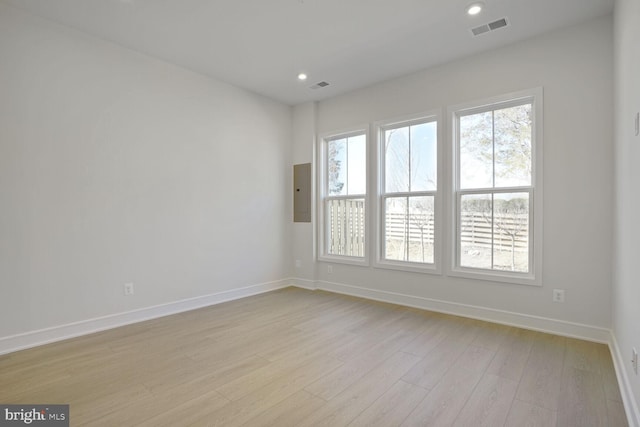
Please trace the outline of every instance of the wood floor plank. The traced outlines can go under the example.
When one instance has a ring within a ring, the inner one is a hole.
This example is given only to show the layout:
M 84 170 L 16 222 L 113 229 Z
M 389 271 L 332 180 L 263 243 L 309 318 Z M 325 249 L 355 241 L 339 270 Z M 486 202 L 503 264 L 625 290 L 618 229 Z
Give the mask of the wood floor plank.
M 289 288 L 0 356 L 0 400 L 4 403 L 70 403 L 71 425 L 104 426 L 297 426 L 490 425 L 523 426 L 588 425 L 626 426 L 627 421 L 609 349 L 603 345 L 447 315 L 325 292 Z
M 401 352 L 397 352 L 384 362 L 371 371 L 364 377 L 348 387 L 342 392 L 300 423 L 300 427 L 309 426 L 344 426 L 353 420 L 388 390 L 394 384 L 419 360 L 416 356 Z
M 330 353 L 331 356 L 341 360 L 346 360 L 350 358 L 358 357 L 365 353 L 369 353 L 371 348 L 378 344 L 378 343 L 386 337 L 377 331 L 364 334 L 356 334 L 354 338 L 341 347 L 336 349 Z
M 96 425 L 101 426 L 143 425 L 148 424 L 149 414 L 162 414 L 162 416 L 152 418 L 156 425 L 172 425 L 169 420 L 175 424 L 184 425 L 189 419 L 194 420 L 201 418 L 228 403 L 228 401 L 214 391 L 196 395 L 191 394 L 188 398 L 184 395 L 168 394 L 151 398 L 144 396 L 129 401 L 115 410 L 105 414 L 99 414 L 92 418 L 87 418 L 87 424 L 92 426 Z
M 422 357 L 426 355 L 430 352 L 442 342 L 451 338 L 462 325 L 461 321 L 450 316 L 440 316 L 432 320 L 429 318 L 425 330 L 403 349 L 403 351 Z
M 601 372 L 604 385 L 605 395 L 608 400 L 619 402 L 622 402 L 622 397 L 620 393 L 620 389 L 615 372 L 611 353 L 610 349 L 605 346 L 599 347 Z
M 418 335 L 426 319 L 426 316 L 415 316 L 409 312 L 404 312 L 403 314 L 395 313 L 393 320 L 389 322 L 360 332 L 356 334 L 356 338 L 330 354 L 332 356 L 345 361 L 353 360 L 366 353 L 377 352 L 381 350 L 381 346 L 387 346 L 393 343 L 387 339 L 392 336 L 399 337 L 403 336 L 402 340 L 411 338 L 402 345 L 404 346 Z
M 282 328 L 276 324 L 269 324 L 249 332 L 240 332 L 215 338 L 208 337 L 204 338 L 209 344 L 186 350 L 186 355 L 196 360 L 213 359 L 224 359 L 234 354 L 251 352 L 253 354 L 261 350 L 261 345 L 267 345 L 282 334 Z M 296 331 L 290 329 L 285 329 L 286 333 L 292 333 Z M 224 341 L 224 347 L 216 344 Z
M 557 413 L 548 409 L 533 405 L 516 399 L 512 404 L 510 411 L 504 426 L 507 427 L 555 427 L 557 423 Z
M 342 324 L 343 326 L 349 324 L 343 322 L 353 322 L 355 319 L 360 320 L 367 310 L 374 310 L 369 306 L 363 305 L 362 302 L 355 299 L 349 299 L 348 302 L 332 308 L 317 316 L 306 320 L 300 323 L 295 325 L 295 328 L 306 331 L 312 330 L 316 331 L 321 330 L 329 330 L 337 324 Z
M 315 334 L 311 334 L 291 328 L 282 327 L 283 331 L 280 335 L 264 342 L 257 343 L 254 349 L 256 354 L 266 359 L 273 361 L 277 360 L 286 356 L 288 349 L 294 348 L 307 340 L 312 338 Z
M 479 322 L 475 323 L 477 327 L 476 335 L 471 343 L 477 346 L 484 347 L 491 350 L 496 351 L 508 337 L 510 333 L 514 328 L 508 326 L 490 323 L 488 322 Z
M 430 352 L 408 372 L 403 376 L 403 380 L 423 388 L 430 390 L 435 386 L 456 362 L 466 349 L 466 345 L 458 342 L 446 340 L 442 342 Z
M 469 345 L 461 356 L 456 362 L 452 369 L 466 369 L 480 375 L 485 372 L 495 353 L 492 351 L 486 348 L 473 345 Z
M 311 383 L 328 371 L 331 371 L 343 363 L 335 359 L 323 356 L 307 364 L 294 370 L 287 375 L 276 379 L 270 383 L 245 395 L 236 401 L 232 401 L 207 417 L 209 422 L 213 426 L 241 426 L 253 418 L 275 406 L 297 392 L 301 391 L 305 386 Z
M 438 314 L 425 311 L 413 308 L 405 307 L 401 316 L 396 317 L 392 322 L 378 329 L 379 330 L 385 333 L 394 332 L 401 329 L 414 331 L 417 337 L 422 332 L 428 323 L 439 316 Z M 366 329 L 364 333 L 368 333 L 371 331 Z
M 298 351 L 290 356 L 274 362 L 272 362 L 241 377 L 227 383 L 217 389 L 223 396 L 231 400 L 237 400 L 253 391 L 289 374 L 300 367 L 312 363 L 319 358 L 325 357 L 321 350 L 330 345 L 339 345 L 338 343 L 350 339 L 350 333 L 343 333 L 330 342 L 324 338 L 320 338 L 306 351 Z M 336 368 L 342 364 L 342 362 L 336 364 Z M 338 359 L 331 358 L 333 361 Z
M 452 425 L 483 375 L 494 354 L 492 351 L 479 347 L 469 346 L 465 352 L 430 392 L 414 411 L 412 411 L 402 424 L 402 426 L 413 426 Z
M 619 401 L 606 400 L 606 404 L 607 408 L 608 426 L 611 427 L 628 427 L 628 423 L 626 417 L 625 410 L 623 404 Z
M 321 331 L 316 334 L 308 334 L 308 336 L 303 338 L 294 346 L 283 349 L 275 355 L 265 355 L 270 361 L 293 360 L 308 357 L 319 353 L 330 356 L 333 351 L 343 346 L 357 337 L 349 331 L 339 330 L 329 334 L 325 331 Z
M 251 356 L 247 357 L 240 357 L 231 361 L 225 361 L 225 363 L 215 364 L 203 362 L 197 362 L 187 370 L 178 370 L 171 372 L 160 372 L 154 377 L 144 380 L 143 384 L 155 395 L 159 396 L 167 394 L 189 395 L 192 390 L 214 390 L 236 380 L 268 365 L 270 362 L 263 358 L 256 356 Z
M 565 345 L 565 338 L 548 334 L 537 333 L 534 337 L 532 348 L 520 382 L 517 394 L 518 399 L 536 406 L 540 406 L 554 411 L 558 409 L 558 402 L 560 393 Z
M 441 380 L 428 394 L 426 398 L 411 412 L 401 425 L 404 426 L 421 426 L 452 425 L 456 418 L 468 399 L 480 378 L 481 375 L 476 375 L 465 369 L 452 369 Z
M 251 427 L 270 427 L 274 426 L 283 427 L 296 427 L 306 418 L 325 404 L 324 400 L 302 390 L 295 393 L 268 410 L 256 416 L 248 421 L 244 426 Z
M 490 374 L 485 374 L 474 390 L 471 396 L 454 422 L 454 426 L 467 427 L 489 427 L 502 426 L 507 417 L 516 393 L 518 383 L 514 381 Z
M 404 331 L 399 331 L 389 337 L 384 338 L 380 336 L 378 344 L 365 353 L 354 353 L 360 357 L 354 358 L 332 372 L 328 373 L 320 379 L 312 384 L 306 387 L 307 391 L 328 401 L 342 392 L 349 386 L 368 374 L 369 372 L 394 354 L 403 346 L 415 336 Z
M 69 400 L 74 402 L 70 408 L 70 416 L 73 420 L 74 425 L 93 424 L 97 420 L 105 418 L 119 412 L 132 401 L 151 401 L 152 397 L 150 392 L 140 385 L 112 388 L 98 392 L 93 390 L 88 393 L 85 389 L 82 396 L 76 395 Z
M 566 338 L 564 365 L 576 368 L 578 369 L 601 373 L 601 368 L 600 370 L 602 354 L 601 350 L 606 347 L 602 344 L 596 344 L 581 340 L 570 338 Z
M 513 328 L 515 329 L 510 330 L 507 336 L 498 349 L 495 356 L 487 370 L 488 373 L 493 374 L 516 381 L 520 381 L 529 357 L 533 342 L 534 333 L 526 330 Z
M 405 310 L 398 306 L 391 306 L 381 303 L 376 303 L 371 310 L 367 312 L 363 318 L 359 321 L 351 323 L 351 325 L 348 330 L 357 334 L 370 332 L 372 330 L 383 330 L 385 329 L 404 314 Z
M 558 409 L 558 424 L 562 426 L 573 427 L 604 427 L 608 425 L 608 420 L 606 402 L 600 374 L 590 371 L 576 368 L 570 365 L 566 365 L 562 378 L 562 386 Z
M 428 390 L 400 380 L 393 385 L 389 390 L 380 397 L 349 424 L 349 427 L 386 427 L 399 426 L 407 415 L 414 410 L 417 406 L 426 397 Z
M 134 421 L 136 418 L 125 418 L 132 413 L 127 412 L 124 416 L 118 419 L 107 419 L 104 426 L 125 425 L 135 425 L 141 427 L 163 427 L 208 425 L 208 418 L 212 416 L 215 412 L 230 402 L 215 392 L 210 392 L 178 405 L 165 406 L 165 410 L 157 410 L 152 412 L 153 416 L 149 417 L 148 412 L 146 420 L 140 422 Z

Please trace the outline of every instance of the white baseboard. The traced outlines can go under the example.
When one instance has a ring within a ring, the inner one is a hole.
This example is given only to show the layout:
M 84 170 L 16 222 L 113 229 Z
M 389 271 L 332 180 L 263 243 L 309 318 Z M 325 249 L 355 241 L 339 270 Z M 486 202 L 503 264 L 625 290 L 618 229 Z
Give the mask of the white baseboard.
M 291 283 L 295 286 L 307 289 L 316 289 L 365 298 L 368 299 L 449 314 L 513 326 L 606 344 L 610 342 L 611 331 L 608 329 L 560 320 L 464 304 L 428 298 L 366 288 L 338 283 L 323 281 L 316 281 L 311 284 L 309 280 L 296 279 L 291 279 Z
M 9 353 L 28 348 L 89 334 L 130 324 L 209 306 L 233 300 L 263 293 L 291 286 L 291 280 L 286 279 L 278 281 L 269 282 L 182 300 L 140 309 L 81 321 L 0 338 L 0 355 Z
M 612 331 L 610 338 L 610 348 L 617 378 L 626 413 L 629 426 L 634 427 L 640 427 L 640 411 L 632 389 L 630 380 L 627 374 L 627 370 L 624 368 L 627 360 L 623 357 L 614 334 Z
M 143 321 L 192 310 L 292 286 L 310 290 L 321 290 L 422 309 L 477 319 L 512 326 L 608 344 L 612 353 L 612 357 L 628 421 L 630 426 L 640 427 L 640 413 L 625 368 L 625 360 L 622 356 L 613 332 L 604 328 L 489 308 L 371 289 L 338 283 L 292 278 L 249 286 L 145 308 L 72 323 L 0 338 L 0 355 L 14 352 L 20 350 L 97 332 Z
M 313 281 L 295 278 L 290 280 L 293 286 L 313 290 L 321 290 L 422 309 L 437 312 L 450 314 L 507 325 L 606 344 L 609 346 L 628 421 L 631 427 L 640 427 L 640 414 L 627 372 L 624 368 L 626 360 L 622 356 L 613 331 L 604 328 L 542 317 L 458 303 L 365 288 L 343 284 L 324 281 Z
M 292 287 L 293 286 L 309 290 L 317 290 L 317 281 L 313 280 L 304 279 L 298 278 L 291 278 L 293 279 L 289 279 L 289 281 Z

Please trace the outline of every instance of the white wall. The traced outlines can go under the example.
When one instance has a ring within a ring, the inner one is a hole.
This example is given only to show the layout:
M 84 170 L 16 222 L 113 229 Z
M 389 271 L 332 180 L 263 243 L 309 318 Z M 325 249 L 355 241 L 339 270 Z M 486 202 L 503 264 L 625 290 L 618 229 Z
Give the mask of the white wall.
M 613 330 L 619 354 L 619 364 L 624 374 L 622 385 L 627 391 L 628 398 L 627 409 L 633 408 L 633 415 L 629 416 L 631 425 L 640 425 L 640 415 L 638 411 L 640 404 L 640 376 L 634 373 L 630 363 L 632 346 L 640 351 L 640 282 L 637 269 L 640 258 L 640 229 L 637 224 L 640 216 L 640 136 L 635 135 L 634 117 L 640 110 L 640 26 L 640 3 L 636 0 L 617 0 L 615 10 L 615 58 L 616 102 L 615 106 L 616 154 L 615 170 L 616 190 L 615 244 L 613 302 Z
M 291 140 L 291 108 L 281 104 L 24 13 L 0 3 L 0 338 L 30 331 L 282 279 L 289 274 L 291 255 L 289 180 Z M 136 295 L 123 297 L 123 283 L 134 282 Z
M 604 18 L 317 103 L 289 107 L 225 84 L 0 5 L 0 338 L 22 333 L 282 279 L 293 273 L 299 285 L 312 286 L 332 283 L 517 313 L 605 328 L 613 327 L 630 397 L 640 395 L 640 383 L 627 362 L 632 345 L 640 350 L 640 289 L 635 273 L 640 235 L 635 223 L 640 215 L 639 139 L 632 134 L 633 113 L 640 110 L 640 53 L 638 49 L 640 6 L 636 0 L 616 1 L 616 169 L 612 145 L 613 119 L 612 22 Z M 291 223 L 291 164 L 313 162 L 315 134 L 538 86 L 544 86 L 545 115 L 544 286 L 539 288 L 333 264 L 333 274 L 327 274 L 326 264 L 315 262 L 314 224 Z M 551 303 L 552 288 L 567 289 L 566 304 Z M 134 281 L 137 294 L 124 298 L 121 285 Z M 616 216 L 613 209 L 613 176 L 616 180 Z
M 613 123 L 612 18 L 605 17 L 577 26 L 424 71 L 321 102 L 317 106 L 316 130 L 320 134 L 363 124 L 540 86 L 544 88 L 544 261 L 543 287 L 502 284 L 449 277 L 334 264 L 332 274 L 328 274 L 326 265 L 319 262 L 316 278 L 320 287 L 333 287 L 330 283 L 350 286 L 337 288 L 356 292 L 375 296 L 393 298 L 388 292 L 455 303 L 444 307 L 458 307 L 469 313 L 473 311 L 459 304 L 518 313 L 607 329 L 611 324 L 610 298 L 613 203 Z M 294 139 L 295 150 L 311 153 L 313 148 L 308 139 Z M 552 303 L 553 288 L 566 289 L 566 304 Z M 303 240 L 296 233 L 311 233 L 307 230 L 296 229 L 293 239 Z M 302 264 L 313 262 L 309 257 Z
M 315 251 L 315 238 L 313 224 L 316 210 L 312 210 L 312 223 L 293 223 L 292 243 L 293 265 L 292 269 L 294 277 L 298 279 L 299 285 L 313 287 L 316 274 Z M 311 163 L 314 170 L 314 151 L 311 147 L 315 144 L 316 103 L 311 102 L 295 106 L 293 110 L 292 155 L 293 164 Z M 296 267 L 295 261 L 299 261 L 300 266 Z

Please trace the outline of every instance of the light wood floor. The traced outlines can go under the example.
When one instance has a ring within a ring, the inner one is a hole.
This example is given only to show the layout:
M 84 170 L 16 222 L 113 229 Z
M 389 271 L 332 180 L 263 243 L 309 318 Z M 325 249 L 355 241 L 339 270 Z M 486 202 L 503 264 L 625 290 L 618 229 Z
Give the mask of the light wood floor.
M 61 342 L 0 357 L 0 403 L 70 403 L 72 426 L 186 426 L 398 426 L 623 426 L 627 424 L 608 348 L 599 344 L 333 294 L 291 288 Z

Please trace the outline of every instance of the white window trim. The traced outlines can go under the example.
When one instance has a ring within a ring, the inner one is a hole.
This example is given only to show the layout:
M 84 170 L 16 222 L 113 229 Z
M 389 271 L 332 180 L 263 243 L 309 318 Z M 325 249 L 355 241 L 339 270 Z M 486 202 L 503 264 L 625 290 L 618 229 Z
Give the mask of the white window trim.
M 369 161 L 370 155 L 370 138 L 369 125 L 362 125 L 339 131 L 329 132 L 318 135 L 317 154 L 318 163 L 317 172 L 317 230 L 317 260 L 323 262 L 346 264 L 360 266 L 370 266 L 370 256 L 369 258 L 371 237 L 370 229 L 371 219 L 370 196 L 370 184 L 371 170 Z M 350 137 L 364 134 L 366 139 L 366 151 L 365 155 L 366 163 L 366 183 L 367 193 L 364 198 L 365 210 L 365 238 L 364 257 L 356 257 L 328 254 L 326 250 L 326 229 L 325 225 L 326 221 L 324 209 L 326 194 L 327 177 L 325 173 L 325 168 L 327 160 L 325 147 L 328 140 Z
M 442 136 L 444 132 L 444 126 L 441 109 L 424 112 L 373 123 L 375 138 L 375 148 L 372 158 L 372 169 L 376 174 L 371 193 L 375 199 L 375 205 L 373 223 L 376 224 L 374 236 L 375 246 L 373 258 L 374 262 L 374 267 L 379 268 L 442 275 L 443 212 L 443 189 L 444 185 Z M 384 185 L 384 158 L 383 154 L 384 140 L 383 134 L 385 129 L 396 125 L 405 126 L 428 122 L 437 122 L 437 140 L 436 144 L 437 150 L 437 186 L 434 196 L 434 264 L 425 264 L 416 262 L 388 260 L 383 258 L 384 232 L 385 223 L 383 219 Z
M 542 285 L 543 192 L 543 88 L 539 87 L 534 89 L 510 93 L 477 101 L 452 106 L 447 109 L 448 123 L 448 153 L 449 163 L 452 173 L 447 174 L 447 186 L 448 190 L 447 215 L 448 224 L 446 224 L 449 260 L 446 273 L 450 276 L 507 283 L 538 286 Z M 516 104 L 526 99 L 530 99 L 533 103 L 532 168 L 532 196 L 530 200 L 534 207 L 532 212 L 530 226 L 534 229 L 530 236 L 532 248 L 529 255 L 531 260 L 529 273 L 516 273 L 468 268 L 458 266 L 458 254 L 457 229 L 459 222 L 457 218 L 458 140 L 457 117 L 458 113 L 472 113 L 476 111 L 484 111 L 489 107 L 496 105 L 507 106 L 511 103 Z

